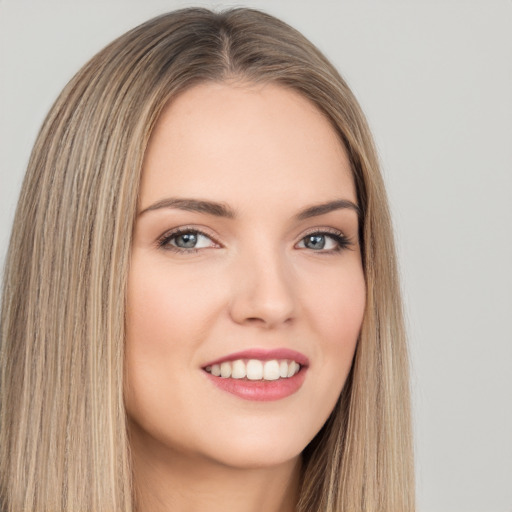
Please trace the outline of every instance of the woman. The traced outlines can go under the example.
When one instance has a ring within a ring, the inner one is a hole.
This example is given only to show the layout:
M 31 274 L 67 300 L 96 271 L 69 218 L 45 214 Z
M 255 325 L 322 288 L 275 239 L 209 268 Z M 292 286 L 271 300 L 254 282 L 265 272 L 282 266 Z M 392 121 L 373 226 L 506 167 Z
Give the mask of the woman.
M 414 510 L 407 362 L 393 244 L 386 198 L 370 133 L 355 98 L 333 67 L 303 36 L 275 18 L 246 8 L 219 13 L 189 8 L 156 18 L 125 34 L 93 58 L 66 87 L 49 114 L 34 148 L 20 199 L 7 261 L 2 314 L 1 491 L 3 510 L 136 511 L 158 510 L 407 511 Z

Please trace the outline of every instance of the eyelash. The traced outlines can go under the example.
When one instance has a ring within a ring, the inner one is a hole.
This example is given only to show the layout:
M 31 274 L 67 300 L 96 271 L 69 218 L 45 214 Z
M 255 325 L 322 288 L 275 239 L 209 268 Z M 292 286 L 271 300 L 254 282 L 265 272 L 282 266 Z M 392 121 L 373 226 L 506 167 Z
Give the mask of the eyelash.
M 170 244 L 171 240 L 181 235 L 186 234 L 194 234 L 203 236 L 211 240 L 214 244 L 219 245 L 217 241 L 210 235 L 196 228 L 189 228 L 185 227 L 183 228 L 179 228 L 165 234 L 157 241 L 159 248 L 177 253 L 185 254 L 196 253 L 203 248 L 181 248 Z
M 179 228 L 165 234 L 157 240 L 157 244 L 159 248 L 181 254 L 188 254 L 195 253 L 204 248 L 181 248 L 171 244 L 170 241 L 183 234 L 194 234 L 204 236 L 218 246 L 221 246 L 212 236 L 196 228 L 185 228 Z M 323 250 L 317 250 L 309 249 L 313 252 L 321 254 L 330 254 L 337 253 L 349 248 L 353 245 L 352 241 L 340 231 L 324 229 L 322 230 L 314 230 L 307 233 L 302 237 L 298 243 L 304 242 L 308 237 L 315 236 L 325 236 L 330 238 L 335 241 L 336 245 L 335 249 Z
M 308 237 L 315 236 L 325 236 L 330 238 L 334 240 L 336 244 L 335 248 L 328 250 L 316 250 L 311 249 L 311 251 L 316 253 L 330 255 L 328 254 L 338 253 L 342 251 L 351 247 L 353 243 L 349 238 L 340 231 L 330 228 L 332 229 L 326 229 L 314 230 L 307 233 L 302 237 L 299 243 L 305 241 Z

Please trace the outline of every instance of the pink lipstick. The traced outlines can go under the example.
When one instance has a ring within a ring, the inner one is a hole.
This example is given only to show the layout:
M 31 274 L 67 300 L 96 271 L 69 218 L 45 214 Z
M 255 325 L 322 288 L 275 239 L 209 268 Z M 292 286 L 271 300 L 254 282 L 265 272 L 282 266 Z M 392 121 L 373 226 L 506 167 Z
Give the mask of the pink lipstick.
M 230 354 L 212 361 L 205 365 L 203 369 L 210 381 L 217 387 L 225 391 L 247 400 L 264 401 L 270 401 L 282 399 L 298 391 L 303 384 L 309 364 L 307 357 L 296 351 L 285 349 L 266 350 L 262 349 L 253 349 Z

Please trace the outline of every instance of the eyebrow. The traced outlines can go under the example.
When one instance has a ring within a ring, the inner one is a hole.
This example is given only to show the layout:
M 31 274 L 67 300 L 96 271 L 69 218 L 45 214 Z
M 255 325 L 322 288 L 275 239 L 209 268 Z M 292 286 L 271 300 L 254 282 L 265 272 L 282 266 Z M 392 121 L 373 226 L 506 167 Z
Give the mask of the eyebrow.
M 349 209 L 355 211 L 360 219 L 362 213 L 360 207 L 355 203 L 349 200 L 343 199 L 338 199 L 317 205 L 314 205 L 303 210 L 295 217 L 299 220 L 304 220 L 309 218 L 318 216 L 326 214 L 332 211 L 343 209 Z
M 229 218 L 235 218 L 236 215 L 234 210 L 225 204 L 210 201 L 182 198 L 166 198 L 155 203 L 141 211 L 139 217 L 147 212 L 165 208 L 171 208 L 202 213 L 204 213 L 215 216 Z
M 139 213 L 139 217 L 147 212 L 167 208 L 171 208 L 208 214 L 210 215 L 232 219 L 236 218 L 236 211 L 230 207 L 222 203 L 205 200 L 201 200 L 185 198 L 167 198 L 156 202 L 143 210 Z M 310 206 L 298 213 L 295 217 L 299 221 L 326 214 L 333 211 L 343 209 L 349 209 L 355 211 L 360 219 L 361 211 L 359 206 L 355 203 L 349 200 L 343 199 L 339 199 L 316 205 Z

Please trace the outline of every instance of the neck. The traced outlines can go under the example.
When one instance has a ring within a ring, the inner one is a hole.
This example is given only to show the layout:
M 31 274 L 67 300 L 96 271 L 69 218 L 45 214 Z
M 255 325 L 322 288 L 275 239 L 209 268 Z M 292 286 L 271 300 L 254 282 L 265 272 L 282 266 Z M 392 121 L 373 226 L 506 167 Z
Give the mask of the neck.
M 297 504 L 301 470 L 301 460 L 300 456 L 275 466 L 252 468 L 234 468 L 206 458 L 160 448 L 157 456 L 146 449 L 138 451 L 136 446 L 132 446 L 134 478 L 139 512 L 202 512 L 206 509 L 210 512 L 224 512 L 229 509 L 242 512 L 294 512 Z

